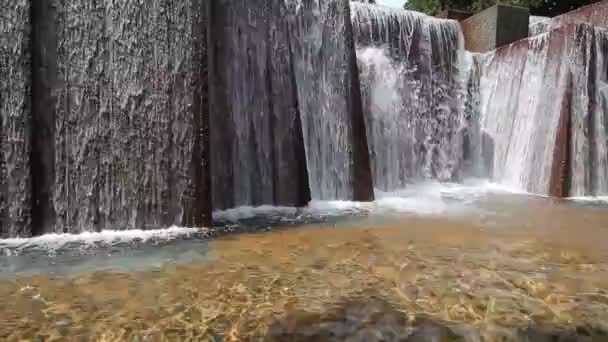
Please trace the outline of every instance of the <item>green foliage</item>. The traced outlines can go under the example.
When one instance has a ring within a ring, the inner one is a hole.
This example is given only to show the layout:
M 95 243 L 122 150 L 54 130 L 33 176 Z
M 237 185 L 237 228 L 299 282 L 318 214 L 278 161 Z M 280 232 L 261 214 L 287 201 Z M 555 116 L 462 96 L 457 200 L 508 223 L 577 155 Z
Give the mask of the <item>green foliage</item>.
M 597 2 L 599 0 L 407 0 L 403 8 L 418 11 L 433 15 L 447 9 L 461 10 L 473 12 L 478 12 L 499 3 L 501 4 L 525 7 L 529 7 L 533 15 L 554 16 L 570 11 L 579 7 Z

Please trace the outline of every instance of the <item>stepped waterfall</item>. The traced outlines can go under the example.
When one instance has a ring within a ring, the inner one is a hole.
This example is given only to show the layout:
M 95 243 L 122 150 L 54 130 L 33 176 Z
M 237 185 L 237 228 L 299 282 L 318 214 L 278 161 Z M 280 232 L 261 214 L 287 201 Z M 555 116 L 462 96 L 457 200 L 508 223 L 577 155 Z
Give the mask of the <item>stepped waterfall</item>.
M 608 191 L 608 32 L 604 29 L 577 23 L 552 27 L 544 18 L 535 18 L 530 33 L 536 35 L 487 53 L 467 53 L 460 23 L 369 3 L 343 0 L 232 0 L 171 2 L 166 0 L 96 2 L 23 0 L 2 10 L 0 26 L 0 118 L 0 235 L 4 237 L 28 236 L 53 233 L 211 225 L 212 210 L 261 205 L 303 207 L 312 200 L 373 201 L 375 190 L 390 193 L 424 181 L 459 182 L 471 177 L 485 178 L 508 187 L 537 194 L 563 197 L 607 195 Z

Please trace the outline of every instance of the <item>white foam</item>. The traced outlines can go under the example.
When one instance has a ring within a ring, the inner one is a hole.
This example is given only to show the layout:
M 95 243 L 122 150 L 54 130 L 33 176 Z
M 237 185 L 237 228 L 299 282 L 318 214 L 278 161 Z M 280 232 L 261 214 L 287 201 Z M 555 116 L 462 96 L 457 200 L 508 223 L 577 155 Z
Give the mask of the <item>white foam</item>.
M 357 214 L 407 213 L 425 215 L 435 215 L 461 212 L 472 209 L 471 204 L 480 197 L 493 193 L 504 193 L 529 195 L 524 191 L 511 188 L 484 180 L 468 180 L 463 183 L 450 183 L 430 182 L 414 184 L 403 189 L 387 192 L 376 189 L 375 194 L 376 200 L 372 202 L 361 202 L 341 200 L 324 201 L 320 200 L 313 200 L 304 208 L 270 206 L 266 205 L 257 207 L 245 206 L 213 212 L 213 219 L 236 223 L 240 220 L 258 217 L 273 217 L 307 215 L 324 217 Z
M 262 216 L 270 217 L 275 216 L 280 216 L 293 215 L 297 213 L 297 208 L 293 207 L 264 205 L 259 207 L 248 206 L 244 206 L 223 210 L 213 211 L 213 219 L 218 220 L 232 222 L 236 222 L 242 219 L 247 219 Z
M 292 218 L 297 219 L 306 216 L 326 217 L 359 214 L 384 214 L 389 213 L 423 215 L 447 215 L 479 212 L 480 208 L 476 202 L 479 198 L 491 193 L 501 193 L 530 194 L 498 184 L 482 180 L 468 180 L 462 183 L 448 183 L 430 182 L 410 185 L 406 188 L 389 192 L 375 191 L 376 200 L 372 202 L 361 202 L 337 200 L 331 201 L 312 200 L 305 208 L 266 205 L 257 207 L 246 206 L 213 212 L 213 219 L 235 223 L 240 220 L 258 217 L 267 218 Z M 173 226 L 167 229 L 149 230 L 137 230 L 86 232 L 79 234 L 51 234 L 30 238 L 15 238 L 0 240 L 0 250 L 8 253 L 12 250 L 21 250 L 32 248 L 54 251 L 69 244 L 77 244 L 81 250 L 102 245 L 113 245 L 135 241 L 144 242 L 151 240 L 169 240 L 187 237 L 197 234 L 205 234 L 209 230 Z M 574 198 L 574 200 L 597 200 L 599 198 Z M 608 202 L 608 196 L 599 199 Z
M 572 197 L 568 197 L 567 199 L 569 200 L 581 202 L 597 202 L 608 203 L 608 196 L 576 196 Z
M 127 230 L 121 231 L 111 230 L 99 232 L 85 232 L 78 234 L 47 234 L 40 236 L 29 238 L 18 238 L 0 239 L 0 250 L 5 248 L 21 250 L 28 248 L 34 248 L 47 250 L 51 251 L 56 250 L 68 244 L 76 243 L 84 246 L 99 245 L 112 245 L 137 241 L 145 242 L 151 240 L 169 240 L 186 237 L 206 232 L 207 228 L 189 228 L 173 226 L 165 229 L 151 230 Z

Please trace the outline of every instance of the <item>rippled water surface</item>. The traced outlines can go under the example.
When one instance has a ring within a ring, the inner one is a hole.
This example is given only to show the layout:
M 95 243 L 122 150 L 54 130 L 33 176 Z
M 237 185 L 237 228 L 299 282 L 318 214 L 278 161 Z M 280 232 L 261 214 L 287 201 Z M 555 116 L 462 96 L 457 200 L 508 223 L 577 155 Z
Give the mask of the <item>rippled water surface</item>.
M 463 186 L 431 184 L 392 194 L 378 194 L 379 200 L 370 204 L 335 202 L 312 203 L 308 208 L 248 208 L 216 213 L 219 222 L 215 232 L 176 228 L 155 232 L 110 232 L 77 236 L 48 236 L 36 239 L 0 240 L 0 340 L 37 340 L 162 341 L 188 340 L 229 341 L 557 341 L 608 341 L 608 207 L 602 199 L 556 200 L 506 192 L 488 185 Z

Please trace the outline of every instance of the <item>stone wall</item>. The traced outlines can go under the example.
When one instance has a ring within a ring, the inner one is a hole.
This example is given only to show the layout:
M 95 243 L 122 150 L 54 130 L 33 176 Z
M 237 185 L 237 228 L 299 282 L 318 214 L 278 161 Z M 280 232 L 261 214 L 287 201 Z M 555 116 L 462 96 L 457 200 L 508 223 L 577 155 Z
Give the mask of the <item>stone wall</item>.
M 472 52 L 487 52 L 524 38 L 528 37 L 528 31 L 529 9 L 525 8 L 500 5 L 496 5 L 485 10 L 461 22 L 464 38 L 465 36 L 465 49 Z

